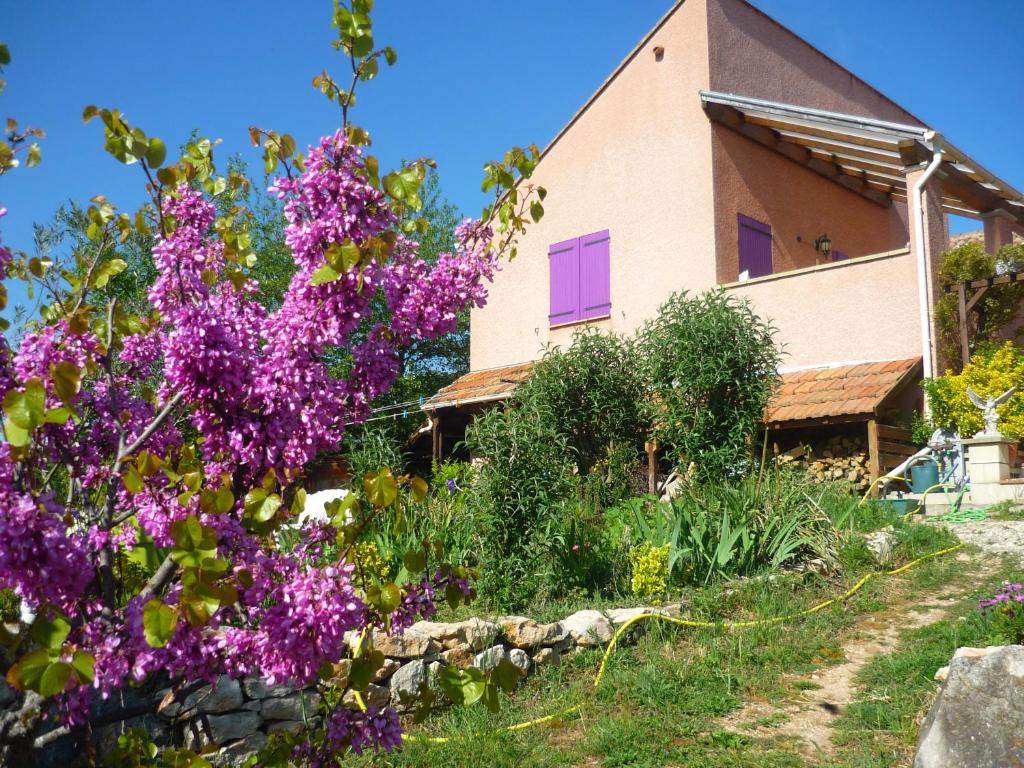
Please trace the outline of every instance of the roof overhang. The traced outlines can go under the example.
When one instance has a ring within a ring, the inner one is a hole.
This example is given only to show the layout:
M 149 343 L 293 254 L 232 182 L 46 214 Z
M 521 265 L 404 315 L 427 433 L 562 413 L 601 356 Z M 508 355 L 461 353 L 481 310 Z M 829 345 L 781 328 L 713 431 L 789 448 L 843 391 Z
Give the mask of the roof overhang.
M 938 171 L 942 189 L 942 207 L 948 213 L 978 218 L 996 211 L 1007 217 L 1018 227 L 1024 229 L 1024 195 L 973 160 L 938 133 L 926 127 L 898 123 L 718 92 L 700 91 L 702 105 L 710 119 L 728 127 L 882 206 L 907 201 L 906 174 L 929 162 L 940 149 L 945 160 Z

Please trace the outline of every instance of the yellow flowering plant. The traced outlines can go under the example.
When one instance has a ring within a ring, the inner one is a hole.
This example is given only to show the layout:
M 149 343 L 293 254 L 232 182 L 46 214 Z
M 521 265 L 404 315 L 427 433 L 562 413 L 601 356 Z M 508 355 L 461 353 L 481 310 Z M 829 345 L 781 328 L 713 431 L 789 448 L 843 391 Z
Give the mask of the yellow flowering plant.
M 644 600 L 648 600 L 663 597 L 667 591 L 668 585 L 668 562 L 670 545 L 654 546 L 647 544 L 640 544 L 630 549 L 630 560 L 632 567 L 631 589 L 636 596 Z
M 1008 438 L 1020 440 L 1024 437 L 1024 354 L 1011 340 L 999 345 L 984 345 L 972 358 L 969 364 L 957 375 L 948 370 L 945 376 L 924 380 L 921 384 L 928 396 L 935 425 L 946 430 L 956 429 L 962 437 L 970 436 L 984 429 L 982 411 L 971 402 L 967 394 L 968 387 L 981 396 L 997 396 L 1015 386 L 1020 390 L 1007 402 L 998 408 L 1000 432 Z

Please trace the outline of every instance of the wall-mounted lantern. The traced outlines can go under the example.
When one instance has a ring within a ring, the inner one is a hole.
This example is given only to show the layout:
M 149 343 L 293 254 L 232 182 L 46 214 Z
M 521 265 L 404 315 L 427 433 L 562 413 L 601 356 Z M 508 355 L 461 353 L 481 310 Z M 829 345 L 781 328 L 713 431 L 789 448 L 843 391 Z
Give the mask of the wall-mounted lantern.
M 827 233 L 824 233 L 815 240 L 814 244 L 815 250 L 823 254 L 826 259 L 831 258 L 832 248 L 832 242 Z

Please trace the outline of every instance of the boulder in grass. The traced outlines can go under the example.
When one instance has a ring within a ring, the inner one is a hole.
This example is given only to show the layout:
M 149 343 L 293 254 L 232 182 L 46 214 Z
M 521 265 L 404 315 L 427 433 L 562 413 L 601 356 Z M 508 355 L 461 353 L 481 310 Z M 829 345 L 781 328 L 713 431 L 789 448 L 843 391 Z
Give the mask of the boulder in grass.
M 1024 646 L 992 646 L 984 649 L 959 648 L 949 665 L 948 673 L 935 701 L 922 726 L 914 768 L 1024 768 Z

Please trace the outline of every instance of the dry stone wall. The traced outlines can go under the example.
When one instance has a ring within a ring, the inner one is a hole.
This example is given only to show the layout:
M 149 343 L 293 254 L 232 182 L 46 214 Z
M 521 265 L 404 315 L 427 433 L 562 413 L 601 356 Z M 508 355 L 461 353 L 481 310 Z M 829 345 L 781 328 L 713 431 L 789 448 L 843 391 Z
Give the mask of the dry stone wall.
M 314 689 L 299 689 L 284 685 L 268 685 L 257 679 L 233 680 L 224 676 L 214 685 L 193 685 L 181 691 L 158 683 L 94 705 L 104 713 L 92 739 L 100 754 L 116 745 L 117 737 L 132 728 L 144 728 L 159 746 L 174 744 L 199 751 L 215 766 L 238 766 L 265 747 L 270 735 L 279 732 L 296 733 L 319 724 L 319 696 Z M 408 698 L 417 696 L 423 682 L 434 680 L 441 666 L 492 668 L 505 658 L 528 675 L 546 665 L 558 665 L 568 654 L 605 645 L 620 626 L 643 612 L 679 615 L 681 604 L 664 607 L 644 606 L 620 609 L 579 611 L 559 621 L 544 624 L 524 616 L 505 616 L 489 620 L 474 618 L 452 623 L 418 622 L 399 637 L 373 631 L 373 644 L 387 659 L 362 697 L 367 705 L 407 708 Z M 47 737 L 44 731 L 40 740 L 45 746 L 31 753 L 32 766 L 68 768 L 77 764 L 88 749 L 84 734 L 73 732 L 58 738 Z M 0 714 L 20 707 L 25 701 L 0 682 Z M 351 660 L 343 660 L 335 665 L 333 683 L 342 688 L 347 683 Z M 357 706 L 352 691 L 346 692 L 345 705 Z M 4 746 L 0 743 L 0 765 L 15 764 L 5 760 Z M 359 640 L 354 634 L 346 639 L 351 647 Z

